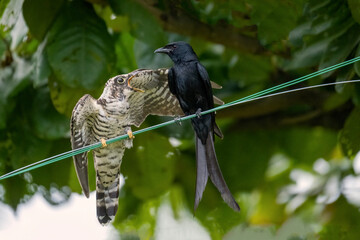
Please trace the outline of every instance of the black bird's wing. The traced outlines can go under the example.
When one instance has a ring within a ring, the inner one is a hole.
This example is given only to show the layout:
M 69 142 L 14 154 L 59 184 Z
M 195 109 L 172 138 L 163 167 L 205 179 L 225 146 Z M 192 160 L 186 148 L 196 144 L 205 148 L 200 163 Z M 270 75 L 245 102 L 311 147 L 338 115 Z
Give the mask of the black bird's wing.
M 213 96 L 212 93 L 212 89 L 209 76 L 205 68 L 201 63 L 197 62 L 197 69 L 203 83 L 205 87 L 206 97 L 206 98 L 208 101 L 209 108 L 213 108 L 214 106 Z
M 174 69 L 172 68 L 170 68 L 168 72 L 168 82 L 169 88 L 172 94 L 177 95 L 176 86 L 174 74 Z
M 168 83 L 170 90 L 172 94 L 177 95 L 175 79 L 174 74 L 174 69 L 172 68 L 170 68 L 168 72 Z M 213 96 L 213 100 L 215 104 L 219 105 L 223 105 L 224 103 L 223 101 L 214 95 Z M 220 89 L 223 87 L 218 84 L 210 80 L 211 88 L 216 89 Z M 205 70 L 205 74 L 207 75 L 207 73 L 203 66 L 202 68 Z M 207 78 L 209 79 L 208 75 Z
M 161 72 L 164 74 L 160 74 L 159 81 L 160 81 L 162 86 L 166 87 L 167 84 L 170 91 L 173 95 L 177 96 L 176 86 L 174 74 L 174 69 L 172 68 L 169 69 L 159 69 L 154 71 L 154 72 L 158 72 L 161 70 Z M 212 94 L 211 88 L 217 89 L 221 89 L 223 87 L 218 84 L 209 80 L 210 82 L 210 84 L 207 88 L 210 86 L 210 93 Z M 213 95 L 212 97 L 215 104 L 222 105 L 225 103 L 222 100 L 217 97 Z M 206 76 L 207 74 L 207 79 L 209 79 L 209 77 L 204 67 L 200 64 L 205 72 Z M 179 115 L 183 115 L 183 113 L 181 109 L 181 114 L 177 114 Z M 167 81 L 169 83 L 164 83 L 163 81 Z M 179 105 L 175 107 L 180 107 L 180 105 Z
M 74 108 L 72 113 L 70 125 L 71 137 L 72 149 L 80 148 L 88 145 L 92 138 L 91 129 L 94 122 L 90 120 L 93 116 L 95 118 L 98 111 L 96 100 L 90 95 L 86 94 L 79 100 Z M 87 155 L 88 151 L 80 154 L 73 156 L 77 176 L 83 191 L 86 197 L 89 197 L 88 169 L 88 160 Z
M 212 95 L 212 87 L 216 89 L 221 88 L 221 86 L 211 81 L 210 80 L 209 76 L 205 68 L 202 64 L 198 62 L 197 65 L 197 69 L 200 76 L 204 84 L 206 92 L 206 96 L 209 102 L 208 103 L 211 108 L 215 107 L 214 106 L 214 100 L 220 105 L 224 104 L 223 103 L 221 100 L 216 97 Z M 224 136 L 223 135 L 220 129 L 217 125 L 215 121 L 215 119 L 213 119 L 214 128 L 214 132 L 219 138 L 223 139 Z M 215 113 L 212 115 L 215 116 Z

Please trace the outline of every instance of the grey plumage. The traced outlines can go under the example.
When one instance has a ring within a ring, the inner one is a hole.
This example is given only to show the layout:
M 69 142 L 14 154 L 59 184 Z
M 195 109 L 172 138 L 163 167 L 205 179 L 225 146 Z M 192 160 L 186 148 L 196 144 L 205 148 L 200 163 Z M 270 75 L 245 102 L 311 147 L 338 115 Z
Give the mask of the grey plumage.
M 132 124 L 138 128 L 149 114 L 167 116 L 179 116 L 184 115 L 181 109 L 177 99 L 170 91 L 168 87 L 168 69 L 161 69 L 153 70 L 139 69 L 130 73 L 116 76 L 108 80 L 106 84 L 103 92 L 99 99 L 95 99 L 90 95 L 86 95 L 81 98 L 73 109 L 70 126 L 72 148 L 75 149 L 107 139 L 128 133 L 131 129 Z M 96 198 L 97 214 L 99 222 L 104 225 L 108 224 L 115 216 L 118 206 L 120 168 L 125 148 L 132 148 L 132 139 L 127 139 L 110 144 L 106 147 L 98 148 L 93 150 L 94 161 L 94 165 L 96 173 Z M 88 166 L 87 152 L 74 156 L 74 163 L 79 182 L 86 197 L 89 197 Z M 145 92 L 135 91 L 136 87 Z M 127 83 L 131 80 L 131 86 Z

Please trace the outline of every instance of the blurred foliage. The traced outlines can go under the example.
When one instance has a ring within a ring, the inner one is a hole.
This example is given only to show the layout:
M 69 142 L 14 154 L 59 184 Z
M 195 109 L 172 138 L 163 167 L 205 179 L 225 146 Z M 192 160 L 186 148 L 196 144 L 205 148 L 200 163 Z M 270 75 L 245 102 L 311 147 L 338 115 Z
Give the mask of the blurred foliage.
M 224 87 L 214 93 L 227 102 L 360 55 L 360 14 L 358 0 L 324 0 L 240 0 L 198 0 L 147 1 L 139 0 L 1 0 L 0 5 L 0 175 L 4 173 L 70 149 L 69 132 L 69 116 L 80 96 L 89 93 L 98 98 L 108 77 L 140 68 L 170 67 L 172 63 L 166 56 L 153 54 L 153 50 L 171 41 L 183 40 L 191 43 L 212 79 Z M 340 85 L 301 93 L 295 93 L 229 108 L 217 113 L 217 120 L 225 136 L 224 140 L 216 141 L 216 150 L 225 179 L 242 209 L 240 213 L 235 213 L 225 205 L 216 189 L 209 183 L 195 217 L 214 239 L 358 239 L 357 227 L 360 221 L 360 156 L 356 154 L 360 151 L 359 109 L 360 85 Z M 175 222 L 192 212 L 195 186 L 195 156 L 192 129 L 187 121 L 180 126 L 175 125 L 137 136 L 133 148 L 126 151 L 122 168 L 126 183 L 121 190 L 118 214 L 113 224 L 125 239 L 149 239 L 161 233 L 160 218 L 164 206 L 170 205 Z M 68 199 L 73 192 L 82 193 L 70 159 L 0 182 L 0 200 L 16 210 L 19 203 L 25 203 L 39 191 L 50 204 L 60 204 Z M 311 80 L 308 84 L 348 80 L 360 77 L 360 61 L 352 65 Z M 167 118 L 149 117 L 142 127 L 157 123 Z M 90 188 L 95 189 L 94 170 L 89 163 Z

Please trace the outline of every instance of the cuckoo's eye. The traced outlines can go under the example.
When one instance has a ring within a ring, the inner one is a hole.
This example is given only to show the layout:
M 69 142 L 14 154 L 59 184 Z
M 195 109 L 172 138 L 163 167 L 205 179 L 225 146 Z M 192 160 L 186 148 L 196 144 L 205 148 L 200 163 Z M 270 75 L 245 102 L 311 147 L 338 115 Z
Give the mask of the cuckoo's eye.
M 119 77 L 116 79 L 117 83 L 121 84 L 125 83 L 125 79 L 121 77 Z

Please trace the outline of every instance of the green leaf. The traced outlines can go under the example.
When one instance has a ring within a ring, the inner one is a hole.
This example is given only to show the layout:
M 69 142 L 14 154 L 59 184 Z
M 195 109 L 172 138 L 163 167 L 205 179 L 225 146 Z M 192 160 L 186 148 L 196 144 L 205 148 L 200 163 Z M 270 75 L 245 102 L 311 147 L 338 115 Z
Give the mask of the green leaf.
M 4 188 L 5 192 L 4 197 L 4 202 L 10 206 L 15 212 L 17 208 L 17 207 L 22 201 L 26 193 L 27 194 L 28 194 L 27 185 L 25 180 L 21 177 L 16 177 L 10 178 L 3 181 L 2 184 Z
M 34 55 L 34 71 L 33 84 L 34 88 L 42 87 L 43 86 L 48 83 L 48 79 L 51 73 L 51 69 L 49 63 L 47 59 L 47 55 L 45 49 L 47 41 L 47 39 L 46 39 L 38 46 L 37 50 Z
M 11 0 L 3 0 L 1 1 L 0 2 L 0 18 L 1 18 L 7 6 L 10 1 Z
M 6 126 L 7 113 L 11 111 L 14 106 L 13 102 L 12 104 L 8 102 L 8 96 L 11 91 L 12 91 L 11 86 L 8 86 L 8 84 L 13 82 L 14 81 L 10 81 L 12 72 L 11 73 L 11 68 L 7 67 L 9 68 L 4 68 L 0 73 L 0 129 L 4 129 Z
M 355 230 L 360 223 L 360 219 L 358 213 L 358 208 L 351 205 L 346 202 L 345 198 L 341 198 L 325 210 L 325 214 L 330 214 L 329 218 L 323 226 L 322 225 L 322 230 L 318 233 L 320 239 L 333 240 L 357 240 L 359 237 L 358 232 Z
M 359 106 L 360 104 L 360 86 L 359 84 L 355 84 L 353 87 L 353 93 L 352 100 L 355 105 L 355 106 Z
M 0 60 L 2 60 L 5 53 L 6 53 L 7 47 L 4 41 L 0 41 Z
M 339 69 L 337 75 L 336 82 L 346 81 L 347 80 L 352 79 L 355 74 L 355 71 L 353 66 L 352 65 L 348 65 Z M 347 85 L 349 84 L 339 84 L 334 86 L 337 93 L 342 93 L 347 89 L 351 88 L 352 87 Z
M 82 89 L 69 87 L 62 83 L 58 81 L 57 80 L 52 74 L 49 78 L 49 86 L 51 99 L 54 106 L 57 111 L 62 114 L 69 117 L 71 116 L 73 108 L 81 97 L 86 94 L 89 94 L 96 98 L 98 97 L 103 90 L 103 89 L 100 88 L 94 91 L 89 91 Z
M 23 41 L 27 33 L 28 33 L 28 29 L 26 25 L 22 14 L 19 14 L 19 15 L 15 24 L 10 33 L 12 39 L 10 48 L 13 49 L 17 49 L 17 48 Z
M 316 0 L 309 2 L 309 6 L 305 9 L 304 16 L 301 24 L 290 33 L 291 41 L 298 46 L 302 43 L 302 48 L 294 52 L 294 56 L 290 63 L 284 69 L 289 70 L 314 66 L 322 62 L 324 66 L 331 63 L 331 61 L 338 61 L 354 46 L 350 39 L 356 38 L 356 33 L 351 34 L 348 37 L 348 30 L 354 25 L 354 21 L 346 4 L 342 1 L 330 1 Z M 350 46 L 344 46 L 345 42 L 350 42 Z M 339 51 L 333 50 L 337 47 L 339 47 Z
M 340 36 L 332 40 L 327 47 L 326 51 L 322 57 L 320 64 L 319 69 L 323 69 L 344 61 L 348 57 L 360 40 L 360 26 L 357 24 L 355 24 L 346 32 Z M 331 75 L 334 72 L 329 72 L 321 76 L 325 77 L 324 78 Z M 358 62 L 355 64 L 359 64 Z
M 126 192 L 124 198 L 120 198 L 120 202 L 125 202 L 123 207 L 121 203 L 119 206 L 119 212 L 122 212 L 125 207 L 126 209 L 125 211 L 129 209 L 136 210 L 131 215 L 127 215 L 126 218 L 122 219 L 117 216 L 114 222 L 115 227 L 120 230 L 121 234 L 121 239 L 151 239 L 154 235 L 156 225 L 157 221 L 156 222 L 157 211 L 161 203 L 161 198 L 150 199 L 139 204 L 135 198 Z M 135 209 L 133 209 L 134 202 L 137 205 Z M 128 197 L 130 199 L 124 199 Z
M 158 23 L 154 16 L 153 16 L 137 2 L 132 0 L 124 0 L 120 1 L 114 0 L 110 0 L 110 5 L 115 13 L 115 14 L 129 16 L 130 20 L 131 32 L 137 39 L 142 41 L 150 46 L 154 48 L 158 46 L 160 47 L 166 43 L 166 38 L 164 32 Z
M 135 59 L 134 50 L 134 43 L 135 39 L 128 33 L 123 33 L 118 36 L 118 38 L 116 42 L 116 50 L 117 62 L 116 67 L 117 65 L 117 70 L 122 73 L 130 72 L 137 68 L 137 64 Z
M 98 8 L 95 5 L 95 10 L 99 16 L 101 16 L 104 20 L 108 28 L 114 33 L 121 33 L 130 32 L 130 26 L 129 17 L 127 16 L 119 16 L 115 15 L 113 9 L 109 6 Z
M 161 54 L 157 54 L 153 53 L 156 48 L 146 42 L 135 40 L 134 46 L 135 58 L 139 68 L 151 68 L 168 67 L 172 66 L 172 64 L 170 58 Z M 157 46 L 161 46 L 163 45 L 159 45 Z
M 31 115 L 34 129 L 38 137 L 45 139 L 53 140 L 54 139 L 65 138 L 68 136 L 69 128 L 69 119 L 63 115 L 59 114 L 55 109 L 51 102 L 49 89 L 47 87 L 38 90 L 37 94 L 34 99 L 32 107 L 32 113 Z
M 311 23 L 310 35 L 317 36 L 323 38 L 327 38 L 331 40 L 335 37 L 339 36 L 343 34 L 347 31 L 350 26 L 354 24 L 354 20 L 351 18 L 351 14 L 346 3 L 341 0 L 314 0 L 309 3 L 309 5 L 304 12 L 304 16 L 306 16 L 306 21 L 310 21 Z M 312 42 L 310 38 L 305 41 L 308 42 Z
M 270 132 L 263 131 L 259 132 L 245 131 L 232 131 L 226 133 L 223 141 L 217 141 L 215 146 L 219 164 L 222 170 L 225 179 L 229 187 L 233 191 L 240 189 L 243 191 L 249 190 L 257 186 L 263 182 L 264 177 L 268 162 L 273 153 L 274 143 L 273 137 Z M 256 161 L 251 161 L 251 159 L 256 159 Z
M 325 102 L 323 106 L 323 110 L 325 111 L 329 111 L 334 110 L 344 104 L 349 100 L 350 96 L 349 92 L 345 92 L 342 94 L 333 94 L 328 97 Z
M 242 54 L 241 56 L 236 56 L 236 63 L 229 70 L 229 74 L 231 79 L 235 79 L 242 82 L 244 84 L 248 84 L 259 83 L 263 82 L 268 79 L 269 75 L 273 70 L 273 66 L 271 65 L 270 58 L 251 55 Z
M 252 215 L 250 220 L 256 224 L 260 224 L 275 223 L 279 224 L 283 222 L 285 218 L 283 208 L 284 210 L 284 205 L 280 205 L 276 202 L 276 198 L 278 193 L 279 192 L 270 185 L 271 184 L 266 184 L 260 192 L 259 200 L 257 204 L 257 207 L 255 211 Z
M 316 42 L 310 45 L 305 46 L 300 50 L 296 52 L 295 53 L 293 59 L 284 67 L 287 71 L 295 69 L 309 67 L 317 65 L 320 61 L 322 57 L 328 46 L 330 40 L 325 38 L 325 39 L 321 38 Z
M 5 2 L 0 4 L 5 4 L 0 6 L 2 7 L 2 8 L 6 6 L 5 11 L 4 9 L 3 12 L 2 16 L 0 20 L 0 26 L 5 26 L 6 29 L 9 29 L 13 27 L 16 23 L 20 14 L 21 14 L 22 5 L 24 0 L 13 0 L 9 2 L 8 2 L 7 6 L 6 3 L 8 1 L 5 0 Z
M 48 41 L 46 50 L 49 62 L 57 79 L 61 82 L 70 87 L 82 87 L 89 90 L 97 88 L 106 82 L 112 72 L 115 61 L 115 56 L 114 41 L 107 31 L 107 28 L 103 20 L 97 16 L 92 6 L 84 1 L 73 1 L 68 3 L 61 13 L 52 27 L 49 33 Z
M 14 102 L 9 100 L 13 97 L 20 91 L 26 87 L 30 82 L 28 78 L 32 71 L 32 67 L 31 63 L 19 57 L 14 54 L 13 57 L 13 61 L 10 66 L 4 67 L 0 72 L 0 129 L 5 128 L 7 115 L 14 106 Z
M 350 10 L 353 17 L 357 23 L 360 23 L 360 1 L 358 0 L 347 0 L 349 7 Z
M 360 76 L 360 64 L 359 62 L 355 62 L 354 64 L 354 68 L 357 75 Z M 358 56 L 360 56 L 360 45 L 359 45 L 356 50 L 356 51 L 355 55 Z
M 39 138 L 32 134 L 32 130 L 28 129 L 20 129 L 16 132 L 12 133 L 12 139 L 11 137 L 12 145 L 10 150 L 9 148 L 9 155 L 11 158 L 11 164 L 14 169 L 19 168 L 43 159 L 49 156 L 49 153 L 52 146 L 51 142 Z
M 340 140 L 339 138 L 344 153 L 349 157 L 353 157 L 360 149 L 360 127 L 359 123 L 360 115 L 360 108 L 355 108 L 349 116 L 346 121 L 343 129 L 340 133 Z
M 185 203 L 184 192 L 181 187 L 177 185 L 178 186 L 173 186 L 170 188 L 169 195 L 169 199 L 175 219 L 177 219 L 179 216 L 181 210 L 185 207 Z
M 279 140 L 278 140 L 282 150 L 286 153 L 287 156 L 294 160 L 294 162 L 301 164 L 308 164 L 312 163 L 319 158 L 327 158 L 331 156 L 331 154 L 335 147 L 337 142 L 337 136 L 336 132 L 331 131 L 327 129 L 319 127 L 314 128 L 296 128 L 285 131 L 278 135 Z
M 65 1 L 63 0 L 54 0 L 50 1 L 46 0 L 24 0 L 23 7 L 22 9 L 24 18 L 28 27 L 29 27 L 30 31 L 37 39 L 41 41 L 45 36 L 48 30 L 54 21 L 58 13 L 63 5 Z
M 251 16 L 251 20 L 258 25 L 258 35 L 259 39 L 263 45 L 267 45 L 273 42 L 281 40 L 286 38 L 291 30 L 296 26 L 297 20 L 301 13 L 302 0 L 294 1 L 265 0 L 253 0 L 248 2 L 254 7 Z
M 222 239 L 226 232 L 233 228 L 244 221 L 241 215 L 237 212 L 235 212 L 224 203 L 218 203 L 216 207 L 210 208 L 205 209 L 206 215 L 200 216 L 200 212 L 197 211 L 197 216 L 201 221 L 202 225 L 206 227 L 211 235 L 212 239 Z M 217 193 L 219 195 L 218 190 Z
M 293 46 L 297 47 L 301 47 L 304 42 L 303 43 L 304 37 L 305 35 L 309 35 L 310 34 L 312 29 L 311 28 L 312 22 L 310 21 L 304 21 L 306 22 L 302 22 L 292 30 L 289 34 L 289 41 Z
M 120 228 L 123 226 L 127 226 L 129 225 L 125 222 L 128 221 L 128 216 L 134 216 L 134 215 L 144 201 L 143 201 L 138 198 L 134 196 L 131 190 L 127 184 L 126 184 L 120 189 L 119 202 L 123 203 L 118 205 L 118 211 L 115 219 L 114 224 L 116 227 Z
M 175 166 L 176 154 L 172 151 L 171 146 L 167 138 L 161 136 L 154 132 L 153 132 L 140 135 L 134 142 L 134 146 L 131 150 L 126 150 L 123 162 L 122 173 L 127 177 L 126 184 L 129 184 L 135 196 L 142 199 L 146 199 L 160 195 L 168 189 L 172 183 L 175 173 Z
M 38 185 L 42 186 L 49 190 L 53 187 L 60 188 L 64 186 L 68 186 L 72 168 L 73 163 L 70 159 L 66 159 L 66 160 L 54 163 L 37 169 L 32 171 L 31 174 L 33 178 L 33 182 Z M 62 139 L 60 140 L 52 141 L 52 146 L 50 150 L 50 155 L 55 155 L 69 150 L 70 144 L 69 139 Z M 42 159 L 36 159 L 38 161 Z
M 298 217 L 297 218 L 295 217 L 296 218 L 291 218 L 286 221 L 277 232 L 277 237 L 280 239 L 316 239 L 315 237 L 316 235 L 313 226 L 312 222 L 311 224 L 307 219 L 302 219 Z
M 230 240 L 245 239 L 260 240 L 264 239 L 269 240 L 274 240 L 275 238 L 273 235 L 273 229 L 270 227 L 250 226 L 246 226 L 240 225 L 231 230 L 224 238 L 224 240 Z

